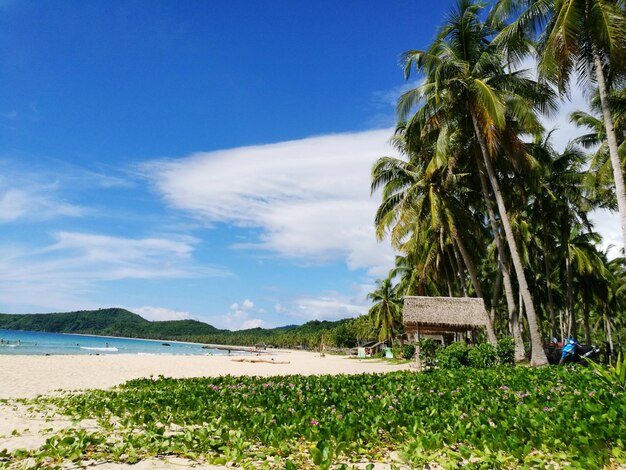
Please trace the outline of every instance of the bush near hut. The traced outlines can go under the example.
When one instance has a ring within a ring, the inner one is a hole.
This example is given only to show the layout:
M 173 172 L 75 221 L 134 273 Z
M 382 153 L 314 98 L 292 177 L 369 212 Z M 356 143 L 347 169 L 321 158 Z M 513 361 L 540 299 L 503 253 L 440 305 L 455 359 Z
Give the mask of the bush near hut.
M 407 344 L 402 347 L 402 355 L 404 359 L 411 359 L 415 356 L 416 349 L 415 345 L 409 344 Z
M 468 365 L 477 368 L 487 368 L 495 366 L 497 364 L 498 360 L 495 347 L 488 343 L 483 343 L 476 346 L 469 347 L 467 353 Z
M 515 346 L 514 339 L 510 337 L 505 337 L 498 340 L 496 347 L 496 353 L 498 358 L 498 362 L 503 365 L 510 365 L 514 364 L 515 350 Z
M 420 359 L 423 365 L 431 367 L 436 365 L 436 353 L 439 347 L 431 338 L 423 338 L 418 341 Z
M 465 343 L 461 342 L 456 342 L 444 347 L 438 346 L 432 339 L 428 338 L 421 339 L 418 343 L 420 350 L 420 358 L 423 365 L 430 367 L 437 367 L 443 369 L 455 369 L 463 367 L 486 368 L 493 367 L 497 365 L 510 365 L 514 364 L 514 342 L 512 338 L 507 337 L 499 340 L 495 347 L 488 343 L 484 343 L 474 346 L 469 346 Z
M 415 354 L 416 349 L 414 344 L 406 344 L 402 346 L 394 346 L 392 349 L 393 357 L 397 359 L 406 359 L 404 360 L 412 359 Z
M 461 342 L 455 342 L 446 347 L 437 350 L 435 354 L 436 364 L 443 369 L 456 369 L 470 365 L 468 357 L 469 349 L 465 343 Z

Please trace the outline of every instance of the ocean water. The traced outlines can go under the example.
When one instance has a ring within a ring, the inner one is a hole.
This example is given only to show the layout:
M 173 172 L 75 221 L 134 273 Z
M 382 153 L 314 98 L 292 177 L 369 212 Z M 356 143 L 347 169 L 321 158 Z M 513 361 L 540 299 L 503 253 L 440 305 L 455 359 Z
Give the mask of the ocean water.
M 0 355 L 87 355 L 91 354 L 110 355 L 122 354 L 145 355 L 187 355 L 228 354 L 228 351 L 209 349 L 202 349 L 202 344 L 192 343 L 182 343 L 163 341 L 119 338 L 83 335 L 22 331 L 0 329 Z

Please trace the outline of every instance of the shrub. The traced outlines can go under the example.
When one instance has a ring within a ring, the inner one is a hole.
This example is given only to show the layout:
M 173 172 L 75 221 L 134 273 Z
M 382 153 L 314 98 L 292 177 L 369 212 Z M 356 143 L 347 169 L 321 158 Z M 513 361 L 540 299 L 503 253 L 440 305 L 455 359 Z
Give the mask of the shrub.
M 467 354 L 468 362 L 471 367 L 482 368 L 488 368 L 494 366 L 497 362 L 496 348 L 492 345 L 488 343 L 483 343 L 476 346 L 468 348 L 469 349 Z
M 435 358 L 438 347 L 436 343 L 430 338 L 424 338 L 419 340 L 418 344 L 419 346 L 419 353 L 420 359 L 423 365 L 428 366 L 433 366 L 437 363 Z
M 498 340 L 496 347 L 496 352 L 499 364 L 514 364 L 515 350 L 515 346 L 514 339 L 510 337 L 505 337 Z
M 616 393 L 622 392 L 626 392 L 626 358 L 622 360 L 621 351 L 615 365 L 609 365 L 608 368 L 589 359 L 586 359 L 587 363 L 591 366 L 594 371 L 605 384 Z
M 468 365 L 468 348 L 464 342 L 455 342 L 448 346 L 440 349 L 436 351 L 435 356 L 438 365 L 443 369 L 457 369 Z
M 416 349 L 415 345 L 411 344 L 407 344 L 402 347 L 402 357 L 405 359 L 410 359 L 414 357 Z

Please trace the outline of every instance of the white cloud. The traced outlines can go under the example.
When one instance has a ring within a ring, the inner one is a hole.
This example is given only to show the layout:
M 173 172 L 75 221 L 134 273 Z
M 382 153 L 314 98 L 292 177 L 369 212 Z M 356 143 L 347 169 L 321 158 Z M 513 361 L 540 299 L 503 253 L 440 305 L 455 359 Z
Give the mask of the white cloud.
M 308 320 L 336 320 L 348 317 L 354 317 L 366 313 L 368 309 L 362 305 L 357 305 L 345 300 L 341 294 L 336 293 L 328 296 L 323 296 L 315 298 L 302 298 L 296 300 L 296 309 L 291 313 L 295 316 L 304 318 Z
M 87 212 L 86 208 L 65 201 L 60 194 L 61 189 L 57 178 L 47 172 L 24 168 L 11 160 L 0 160 L 4 171 L 0 175 L 0 223 L 44 221 L 60 217 L 81 217 Z
M 72 217 L 80 216 L 84 213 L 84 209 L 74 205 L 61 201 L 47 190 L 40 188 L 32 188 L 28 190 L 9 188 L 3 190 L 0 183 L 0 223 L 13 222 L 17 220 L 46 220 L 61 216 Z
M 399 97 L 410 90 L 419 87 L 424 81 L 424 79 L 412 79 L 389 89 L 379 90 L 372 93 L 372 101 L 374 106 L 387 108 L 388 109 L 395 110 Z
M 373 273 L 386 272 L 393 264 L 393 254 L 388 243 L 376 243 L 373 221 L 379 198 L 369 196 L 371 166 L 377 158 L 394 153 L 388 141 L 393 132 L 390 128 L 363 132 L 322 136 L 274 144 L 195 154 L 183 159 L 157 161 L 141 166 L 168 203 L 208 223 L 223 222 L 263 230 L 257 239 L 250 243 L 239 243 L 234 247 L 270 251 L 282 256 L 312 263 L 322 263 L 343 258 L 350 269 L 364 268 Z
M 602 249 L 605 250 L 609 249 L 608 254 L 609 258 L 620 256 L 619 249 L 623 247 L 621 226 L 618 213 L 603 209 L 594 211 L 590 214 L 590 218 L 594 226 L 595 230 L 602 235 L 603 239 L 602 245 Z
M 61 232 L 54 235 L 55 241 L 49 245 L 38 249 L 16 245 L 0 248 L 0 302 L 23 311 L 27 308 L 40 307 L 45 309 L 88 308 L 93 306 L 87 299 L 97 288 L 98 282 L 134 279 L 164 279 L 230 275 L 224 268 L 210 266 L 197 266 L 191 258 L 193 246 L 198 241 L 189 237 L 136 239 L 70 232 Z
M 233 330 L 238 330 L 255 328 L 264 326 L 266 322 L 262 319 L 252 317 L 258 314 L 262 314 L 266 311 L 262 309 L 255 309 L 254 303 L 249 299 L 245 299 L 241 303 L 237 302 L 232 304 L 229 308 L 229 312 L 225 315 L 210 317 L 207 319 L 210 324 L 219 328 Z
M 251 319 L 244 322 L 241 329 L 248 329 L 259 328 L 264 326 L 264 321 L 260 319 Z
M 131 311 L 138 314 L 144 318 L 151 321 L 183 320 L 192 318 L 189 312 L 185 312 L 168 309 L 169 308 L 160 307 L 142 306 L 144 307 L 128 308 Z
M 351 317 L 355 317 L 367 313 L 372 304 L 366 298 L 367 294 L 374 288 L 374 284 L 364 283 L 353 287 L 351 292 L 348 294 L 336 292 L 327 292 L 315 297 L 303 296 L 294 299 L 286 305 L 277 304 L 275 308 L 283 314 L 303 320 L 307 321 L 314 320 L 337 320 Z

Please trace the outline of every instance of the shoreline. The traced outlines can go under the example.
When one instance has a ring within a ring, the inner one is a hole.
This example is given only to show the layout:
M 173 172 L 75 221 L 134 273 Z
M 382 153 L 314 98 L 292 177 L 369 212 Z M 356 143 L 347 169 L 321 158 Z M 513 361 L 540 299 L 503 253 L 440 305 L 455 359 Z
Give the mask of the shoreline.
M 113 339 L 136 340 L 146 341 L 163 342 L 176 343 L 180 344 L 201 345 L 206 345 L 206 343 L 201 343 L 184 341 L 174 340 L 164 340 L 149 338 L 125 337 L 82 333 L 53 332 L 49 331 L 25 330 L 17 330 L 4 328 L 0 328 L 0 330 L 9 331 L 13 331 L 35 333 L 55 334 L 59 334 L 73 336 L 87 337 L 106 338 Z
M 133 340 L 142 341 L 147 341 L 161 343 L 170 343 L 188 345 L 208 346 L 212 349 L 227 349 L 229 348 L 243 350 L 247 352 L 255 352 L 254 346 L 228 345 L 196 342 L 162 339 L 145 338 L 131 337 L 126 337 L 80 333 L 53 332 L 47 331 L 21 330 L 17 330 L 4 328 L 0 328 L 3 331 L 25 332 L 32 333 L 55 334 L 82 337 L 104 338 L 111 339 Z M 25 356 L 38 356 L 38 354 L 22 354 Z M 276 351 L 281 350 L 278 348 L 270 348 L 271 351 Z M 23 356 L 18 354 L 13 354 L 10 356 Z M 41 356 L 45 356 L 45 354 L 41 354 Z M 60 355 L 58 354 L 50 354 L 53 355 Z M 214 345 L 217 348 L 213 348 Z
M 246 376 L 323 375 L 377 373 L 410 370 L 410 364 L 390 364 L 385 362 L 354 359 L 344 356 L 327 355 L 321 358 L 318 353 L 290 350 L 273 350 L 271 357 L 264 354 L 265 359 L 240 362 L 233 359 L 244 357 L 256 358 L 256 356 L 228 355 L 162 355 L 157 356 L 116 354 L 112 355 L 61 355 L 49 356 L 27 355 L 0 355 L 0 368 L 3 372 L 3 378 L 0 382 L 0 399 L 33 398 L 37 396 L 89 389 L 107 389 L 133 379 L 163 376 L 174 378 L 216 377 L 225 375 Z

